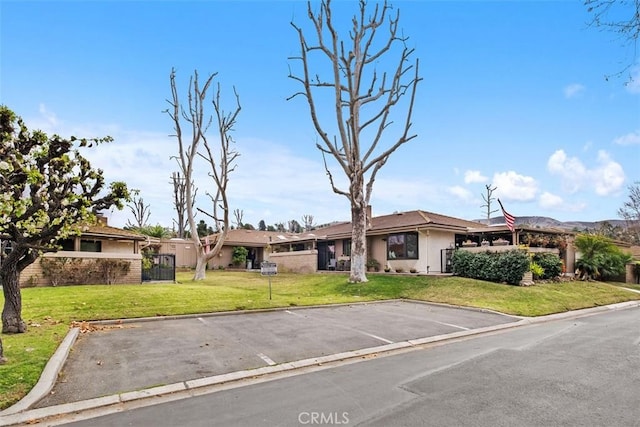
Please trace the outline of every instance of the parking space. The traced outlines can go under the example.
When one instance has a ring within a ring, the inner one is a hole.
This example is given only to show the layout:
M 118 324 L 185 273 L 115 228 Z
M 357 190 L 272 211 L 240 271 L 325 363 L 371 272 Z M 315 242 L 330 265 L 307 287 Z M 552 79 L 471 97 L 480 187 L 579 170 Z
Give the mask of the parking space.
M 96 397 L 282 363 L 378 346 L 387 344 L 517 321 L 520 319 L 495 313 L 441 306 L 416 302 L 393 301 L 361 304 L 307 308 L 295 308 L 253 313 L 208 315 L 126 324 L 82 334 L 74 345 L 52 394 L 39 402 L 38 407 L 83 400 Z

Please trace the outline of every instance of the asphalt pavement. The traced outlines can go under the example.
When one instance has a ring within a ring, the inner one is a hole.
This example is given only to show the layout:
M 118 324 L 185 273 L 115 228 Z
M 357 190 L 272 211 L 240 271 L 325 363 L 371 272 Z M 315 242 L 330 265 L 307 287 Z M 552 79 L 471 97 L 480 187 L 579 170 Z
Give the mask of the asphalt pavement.
M 91 323 L 73 329 L 45 370 L 40 382 L 24 400 L 0 413 L 0 426 L 16 424 L 86 409 L 103 407 L 215 385 L 338 361 L 365 357 L 378 353 L 404 349 L 439 341 L 528 324 L 533 320 L 477 309 L 462 308 L 404 300 L 396 301 L 245 312 L 220 313 Z M 599 311 L 640 305 L 637 301 L 581 311 L 582 315 Z M 547 318 L 569 317 L 577 313 L 564 313 Z

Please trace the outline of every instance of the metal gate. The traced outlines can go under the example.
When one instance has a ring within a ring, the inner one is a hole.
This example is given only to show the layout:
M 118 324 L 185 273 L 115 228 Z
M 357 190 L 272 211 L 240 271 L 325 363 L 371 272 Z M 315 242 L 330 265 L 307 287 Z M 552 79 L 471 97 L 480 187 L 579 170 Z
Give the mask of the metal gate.
M 142 281 L 175 281 L 175 254 L 153 254 L 149 257 L 150 263 L 150 267 L 148 262 L 143 263 L 142 276 Z M 143 268 L 146 263 L 148 268 Z
M 453 260 L 454 249 L 451 248 L 441 249 L 441 271 L 444 273 L 452 273 L 453 271 L 452 258 Z

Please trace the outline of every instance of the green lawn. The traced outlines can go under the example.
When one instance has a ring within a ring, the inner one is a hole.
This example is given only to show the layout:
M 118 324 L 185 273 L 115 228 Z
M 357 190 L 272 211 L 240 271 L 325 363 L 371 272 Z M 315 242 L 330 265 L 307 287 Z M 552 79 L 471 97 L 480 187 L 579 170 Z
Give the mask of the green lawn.
M 308 275 L 280 274 L 272 278 L 272 300 L 269 299 L 268 279 L 257 273 L 214 271 L 208 273 L 206 281 L 190 282 L 191 273 L 178 273 L 178 284 L 102 285 L 32 288 L 23 289 L 23 317 L 29 326 L 27 334 L 2 336 L 7 364 L 0 366 L 0 409 L 8 407 L 26 394 L 37 381 L 44 366 L 66 334 L 72 321 L 126 318 L 311 305 L 405 298 L 484 308 L 521 316 L 536 316 L 636 299 L 640 299 L 640 294 L 630 292 L 612 284 L 600 283 L 570 282 L 523 287 L 511 286 L 454 277 L 437 278 L 407 275 L 371 274 L 367 284 L 347 284 L 347 274 L 312 274 Z

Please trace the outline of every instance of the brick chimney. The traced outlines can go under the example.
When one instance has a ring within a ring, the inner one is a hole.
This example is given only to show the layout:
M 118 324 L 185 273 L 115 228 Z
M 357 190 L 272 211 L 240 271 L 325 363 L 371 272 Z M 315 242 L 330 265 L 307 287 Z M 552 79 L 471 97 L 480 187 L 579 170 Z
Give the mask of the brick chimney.
M 105 215 L 101 214 L 96 214 L 96 224 L 100 226 L 108 226 L 108 219 Z

